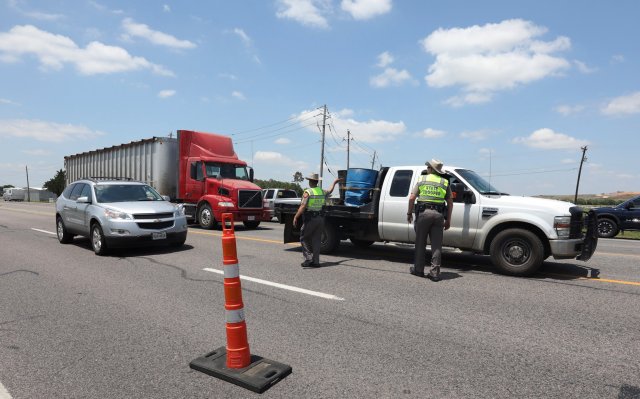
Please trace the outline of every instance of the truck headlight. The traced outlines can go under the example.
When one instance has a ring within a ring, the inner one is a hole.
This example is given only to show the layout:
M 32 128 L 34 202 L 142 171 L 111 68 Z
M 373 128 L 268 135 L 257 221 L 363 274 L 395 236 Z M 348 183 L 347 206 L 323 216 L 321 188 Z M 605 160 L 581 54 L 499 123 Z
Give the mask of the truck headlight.
M 559 238 L 563 238 L 564 239 L 569 238 L 570 234 L 571 220 L 571 216 L 556 216 L 554 219 L 554 228 Z
M 175 217 L 185 216 L 185 212 L 184 205 L 182 204 L 177 204 L 176 207 L 174 214 Z
M 104 212 L 106 217 L 110 219 L 116 219 L 129 220 L 133 219 L 131 215 L 127 214 L 127 213 L 109 209 L 105 209 Z
M 234 207 L 234 203 L 232 202 L 219 202 L 218 205 L 220 207 L 227 207 L 229 208 Z

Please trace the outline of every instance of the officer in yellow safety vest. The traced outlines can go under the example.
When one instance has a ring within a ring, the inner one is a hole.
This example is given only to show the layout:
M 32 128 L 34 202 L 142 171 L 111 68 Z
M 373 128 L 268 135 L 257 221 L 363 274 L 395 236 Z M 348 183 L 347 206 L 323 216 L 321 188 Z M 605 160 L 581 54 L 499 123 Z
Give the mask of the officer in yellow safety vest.
M 300 238 L 304 259 L 301 265 L 303 267 L 316 267 L 320 266 L 319 260 L 322 232 L 324 228 L 324 218 L 322 212 L 322 208 L 326 201 L 326 197 L 331 194 L 334 189 L 336 183 L 342 179 L 338 178 L 334 181 L 329 190 L 324 190 L 317 185 L 321 178 L 315 173 L 305 178 L 309 181 L 309 187 L 304 191 L 300 206 L 294 217 L 293 222 L 294 227 L 298 225 L 299 218 L 303 215 L 303 223 L 300 232 Z
M 443 230 L 449 229 L 453 203 L 448 180 L 444 177 L 445 173 L 442 171 L 443 163 L 435 158 L 425 163 L 427 167 L 427 174 L 420 176 L 410 195 L 407 213 L 407 219 L 410 224 L 413 220 L 413 214 L 415 209 L 416 217 L 414 228 L 416 233 L 414 266 L 410 267 L 410 274 L 424 278 L 425 257 L 427 238 L 429 238 L 432 252 L 431 261 L 431 268 L 426 277 L 434 281 L 440 281 L 441 254 L 443 235 Z

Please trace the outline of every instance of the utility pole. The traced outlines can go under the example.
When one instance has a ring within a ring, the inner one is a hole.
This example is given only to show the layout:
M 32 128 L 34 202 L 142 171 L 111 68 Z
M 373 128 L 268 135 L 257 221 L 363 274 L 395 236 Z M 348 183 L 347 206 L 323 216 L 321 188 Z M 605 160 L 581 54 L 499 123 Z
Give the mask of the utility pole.
M 27 186 L 28 202 L 30 202 L 30 186 L 29 182 L 28 167 L 29 166 L 25 165 L 26 174 L 27 182 Z
M 372 160 L 371 169 L 374 169 L 375 160 L 376 156 L 376 151 L 374 150 L 373 158 Z
M 350 165 L 350 141 L 352 140 L 350 137 L 350 130 L 347 130 L 347 140 L 346 138 L 347 144 L 347 165 L 346 163 L 347 170 L 349 169 Z
M 581 146 L 582 153 L 582 157 L 579 169 L 579 171 L 576 185 L 576 189 L 574 199 L 574 204 L 577 204 L 578 190 L 581 174 L 581 172 L 583 164 L 586 160 L 586 159 L 585 155 L 587 150 L 587 146 L 583 146 L 582 148 Z
M 326 103 L 323 107 L 323 115 L 322 136 L 321 153 L 320 166 L 319 175 L 322 180 L 323 175 L 324 161 L 324 157 L 325 135 L 326 122 L 327 114 L 327 108 Z M 322 181 L 321 179 L 318 183 L 318 187 L 322 187 Z

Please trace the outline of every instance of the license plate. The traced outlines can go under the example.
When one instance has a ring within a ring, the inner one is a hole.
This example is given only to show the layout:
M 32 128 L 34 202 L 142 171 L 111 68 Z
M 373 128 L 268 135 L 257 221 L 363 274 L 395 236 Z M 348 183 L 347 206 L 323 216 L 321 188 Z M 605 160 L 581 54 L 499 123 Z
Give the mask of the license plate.
M 166 239 L 167 235 L 166 236 L 166 232 L 156 232 L 152 233 L 152 238 L 153 240 Z
M 252 221 L 255 220 L 255 216 L 248 216 L 247 219 L 248 221 Z

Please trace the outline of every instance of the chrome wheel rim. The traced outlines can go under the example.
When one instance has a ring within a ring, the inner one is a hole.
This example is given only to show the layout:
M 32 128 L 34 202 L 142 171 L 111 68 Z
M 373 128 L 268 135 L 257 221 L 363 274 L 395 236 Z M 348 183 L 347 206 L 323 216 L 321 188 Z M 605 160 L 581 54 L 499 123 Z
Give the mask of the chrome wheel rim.
M 92 244 L 95 251 L 98 252 L 100 251 L 102 246 L 101 235 L 97 227 L 93 229 L 92 240 Z

